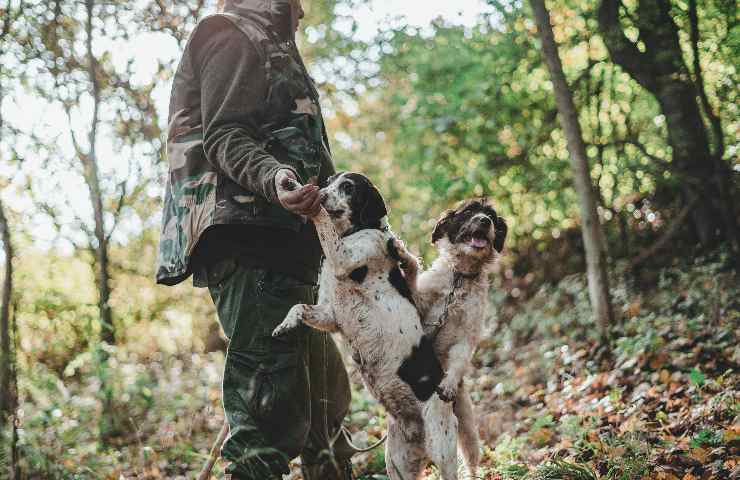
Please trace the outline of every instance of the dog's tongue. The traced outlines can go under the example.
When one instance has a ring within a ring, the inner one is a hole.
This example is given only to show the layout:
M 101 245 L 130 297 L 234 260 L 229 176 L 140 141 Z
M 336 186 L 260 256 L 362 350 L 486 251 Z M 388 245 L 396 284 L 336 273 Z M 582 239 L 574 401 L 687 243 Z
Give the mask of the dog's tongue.
M 484 248 L 486 247 L 488 242 L 484 239 L 482 238 L 472 237 L 470 241 L 470 245 L 475 248 Z

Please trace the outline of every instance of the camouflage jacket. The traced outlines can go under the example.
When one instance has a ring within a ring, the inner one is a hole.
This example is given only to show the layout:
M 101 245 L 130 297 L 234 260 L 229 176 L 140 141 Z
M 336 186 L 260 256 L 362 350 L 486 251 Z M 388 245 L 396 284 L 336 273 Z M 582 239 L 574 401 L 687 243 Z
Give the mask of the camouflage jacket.
M 288 168 L 294 171 L 302 182 L 320 181 L 334 172 L 317 91 L 298 53 L 290 27 L 290 0 L 226 0 L 225 13 L 207 17 L 199 23 L 190 38 L 175 76 L 170 104 L 167 149 L 169 168 L 164 201 L 163 222 L 158 255 L 157 282 L 169 285 L 180 283 L 191 274 L 190 260 L 198 241 L 208 228 L 215 225 L 249 225 L 300 231 L 301 219 L 283 209 L 276 198 L 274 177 L 278 170 Z M 223 42 L 208 41 L 214 38 L 225 38 Z

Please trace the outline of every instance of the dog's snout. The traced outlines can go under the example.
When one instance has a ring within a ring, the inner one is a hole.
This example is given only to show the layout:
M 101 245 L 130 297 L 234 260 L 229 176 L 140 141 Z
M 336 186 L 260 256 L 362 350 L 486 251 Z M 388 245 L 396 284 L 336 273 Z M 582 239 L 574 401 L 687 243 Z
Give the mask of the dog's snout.
M 481 226 L 490 228 L 492 226 L 492 222 L 489 216 L 481 216 L 476 219 Z

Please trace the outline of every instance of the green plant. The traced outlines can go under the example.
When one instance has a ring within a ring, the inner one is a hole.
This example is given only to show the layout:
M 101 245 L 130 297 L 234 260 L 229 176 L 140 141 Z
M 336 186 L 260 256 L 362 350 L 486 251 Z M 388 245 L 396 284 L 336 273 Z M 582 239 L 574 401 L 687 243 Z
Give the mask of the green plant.
M 596 480 L 596 476 L 591 469 L 584 465 L 557 460 L 553 460 L 545 463 L 541 465 L 533 472 L 526 477 L 527 480 Z
M 705 375 L 698 368 L 694 368 L 690 370 L 689 377 L 690 381 L 695 387 L 700 388 L 705 385 L 706 381 Z
M 710 447 L 716 447 L 721 445 L 722 441 L 722 432 L 706 429 L 702 430 L 692 437 L 690 444 L 691 448 Z
M 639 436 L 632 433 L 622 437 L 614 436 L 607 437 L 606 441 L 609 447 L 608 466 L 606 478 L 610 480 L 630 480 L 642 478 L 649 470 L 649 445 Z

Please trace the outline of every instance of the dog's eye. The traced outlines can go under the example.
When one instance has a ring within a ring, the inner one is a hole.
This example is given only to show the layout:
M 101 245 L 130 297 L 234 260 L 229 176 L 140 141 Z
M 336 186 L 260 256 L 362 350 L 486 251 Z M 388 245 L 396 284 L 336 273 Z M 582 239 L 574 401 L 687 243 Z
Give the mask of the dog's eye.
M 346 181 L 341 184 L 340 185 L 340 191 L 344 193 L 345 194 L 350 195 L 353 193 L 354 189 L 354 184 L 351 182 Z

